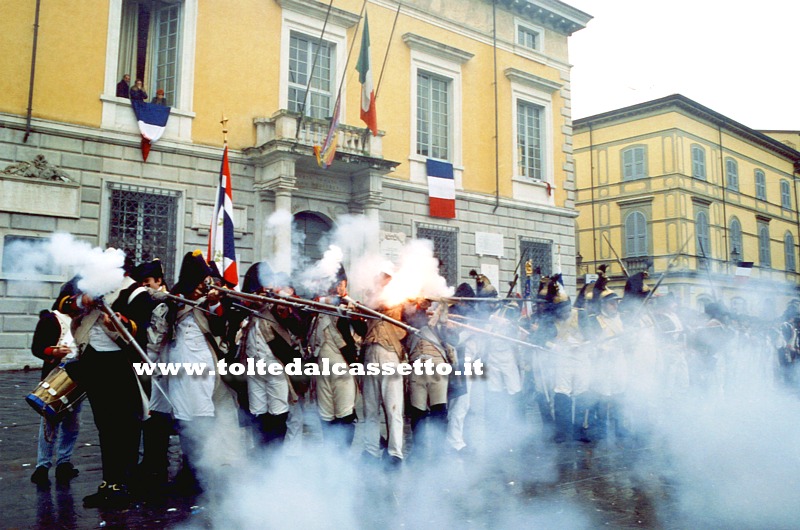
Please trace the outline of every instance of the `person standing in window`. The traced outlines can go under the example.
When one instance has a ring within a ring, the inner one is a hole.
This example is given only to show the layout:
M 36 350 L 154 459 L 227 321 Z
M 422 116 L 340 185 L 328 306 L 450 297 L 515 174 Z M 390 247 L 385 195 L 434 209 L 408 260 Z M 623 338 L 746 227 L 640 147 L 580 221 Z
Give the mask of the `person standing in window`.
M 136 79 L 134 86 L 130 88 L 130 99 L 133 100 L 143 101 L 149 98 L 146 92 L 143 88 L 143 81 L 140 79 Z
M 153 104 L 163 105 L 164 106 L 169 106 L 165 97 L 165 93 L 163 89 L 159 88 L 156 92 L 156 96 L 152 101 Z
M 116 97 L 120 97 L 128 99 L 130 98 L 130 74 L 124 74 L 122 80 L 117 84 L 116 91 Z

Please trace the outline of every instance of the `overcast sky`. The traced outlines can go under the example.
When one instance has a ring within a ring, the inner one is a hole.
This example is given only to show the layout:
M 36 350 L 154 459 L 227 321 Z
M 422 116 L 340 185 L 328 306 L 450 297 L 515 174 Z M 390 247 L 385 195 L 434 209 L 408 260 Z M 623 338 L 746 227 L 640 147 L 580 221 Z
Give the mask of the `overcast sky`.
M 593 16 L 586 28 L 573 34 L 569 41 L 572 76 L 573 118 L 580 118 L 677 93 L 681 94 L 751 128 L 763 130 L 800 130 L 800 0 L 761 0 L 756 2 L 740 0 L 563 0 L 569 4 Z

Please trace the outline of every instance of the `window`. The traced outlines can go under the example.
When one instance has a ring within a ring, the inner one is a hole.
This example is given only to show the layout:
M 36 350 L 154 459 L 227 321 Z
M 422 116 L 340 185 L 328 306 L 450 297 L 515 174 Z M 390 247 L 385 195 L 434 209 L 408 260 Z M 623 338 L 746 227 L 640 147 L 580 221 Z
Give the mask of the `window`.
M 755 188 L 756 198 L 762 200 L 767 201 L 766 190 L 766 182 L 765 173 L 761 170 L 756 169 L 755 172 Z
M 696 221 L 697 253 L 701 258 L 710 258 L 711 254 L 710 242 L 709 225 L 708 217 L 705 211 L 697 212 Z
M 335 46 L 329 42 L 323 41 L 321 45 L 319 39 L 303 35 L 296 32 L 291 32 L 290 37 L 289 77 L 288 110 L 295 112 L 302 112 L 306 115 L 315 118 L 323 119 L 331 116 L 335 90 Z M 314 71 L 309 85 L 309 74 L 313 64 Z M 309 87 L 308 97 L 306 97 L 306 88 Z
M 125 74 L 130 74 L 132 79 L 131 84 L 138 78 L 143 80 L 145 88 L 149 95 L 153 96 L 158 88 L 165 90 L 165 97 L 171 106 L 178 106 L 180 96 L 179 85 L 182 31 L 182 17 L 183 3 L 175 1 L 142 0 L 125 0 L 122 10 L 119 53 L 117 65 L 117 81 Z
M 787 232 L 784 238 L 785 267 L 785 270 L 787 271 L 796 272 L 796 267 L 795 252 L 794 239 L 791 233 Z
M 759 228 L 759 234 L 758 238 L 759 242 L 759 264 L 763 267 L 771 267 L 770 239 L 768 226 L 762 224 Z
M 703 148 L 697 145 L 693 145 L 691 148 L 692 164 L 692 176 L 702 180 L 706 180 L 706 174 L 705 151 Z
M 735 160 L 731 158 L 726 158 L 726 173 L 727 187 L 731 190 L 738 191 L 739 187 L 738 172 L 738 164 Z
M 524 267 L 524 262 L 530 260 L 532 263 L 533 270 L 540 269 L 542 275 L 550 275 L 552 272 L 552 241 L 534 238 L 520 237 L 520 250 L 522 263 L 521 267 Z M 533 289 L 538 288 L 534 284 Z
M 541 39 L 540 32 L 536 31 L 532 28 L 521 25 L 517 25 L 517 44 L 533 50 L 539 50 L 541 45 Z
M 729 233 L 730 241 L 730 250 L 731 254 L 737 252 L 740 260 L 744 260 L 742 238 L 742 231 L 741 224 L 737 218 L 732 218 L 730 225 Z
M 631 180 L 646 177 L 646 165 L 645 148 L 641 146 L 628 148 L 622 151 L 623 180 Z
M 175 278 L 174 271 L 177 236 L 178 200 L 181 192 L 116 184 L 109 184 L 110 192 L 110 209 L 108 238 L 107 245 L 127 251 L 137 263 L 160 258 L 164 267 L 166 279 Z
M 625 251 L 626 257 L 632 257 L 645 256 L 648 254 L 647 243 L 647 226 L 645 214 L 635 211 L 628 214 L 625 219 L 625 238 L 626 244 Z
M 543 180 L 542 121 L 543 108 L 518 99 L 517 106 L 517 146 L 519 158 L 519 175 L 538 180 Z
M 427 239 L 433 242 L 434 251 L 434 255 L 439 261 L 439 272 L 441 276 L 447 280 L 448 285 L 456 285 L 459 279 L 458 270 L 458 242 L 457 238 L 458 232 L 457 228 L 424 224 L 421 223 L 417 225 L 417 239 Z
M 449 160 L 450 130 L 450 80 L 424 71 L 419 71 L 417 75 L 417 132 L 416 151 L 418 155 L 441 160 Z
M 449 80 L 426 72 L 418 72 L 417 77 L 417 154 L 431 158 L 436 158 L 440 160 L 448 160 L 450 139 L 450 113 Z
M 781 204 L 782 208 L 787 209 L 791 209 L 792 205 L 790 187 L 789 183 L 785 180 L 781 180 L 780 186 L 781 194 Z

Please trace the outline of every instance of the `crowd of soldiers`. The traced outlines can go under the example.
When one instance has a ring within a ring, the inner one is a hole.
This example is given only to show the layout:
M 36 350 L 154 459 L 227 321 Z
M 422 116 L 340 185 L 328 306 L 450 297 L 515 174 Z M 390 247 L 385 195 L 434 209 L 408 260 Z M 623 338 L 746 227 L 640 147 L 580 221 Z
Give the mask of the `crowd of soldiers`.
M 225 284 L 217 269 L 197 251 L 184 255 L 177 283 L 167 290 L 159 260 L 132 267 L 122 288 L 96 299 L 79 291 L 77 278 L 64 285 L 51 311 L 44 312 L 34 337 L 33 353 L 45 360 L 44 376 L 60 363 L 88 395 L 101 443 L 103 480 L 97 492 L 83 499 L 86 507 L 125 508 L 136 495 L 196 495 L 209 487 L 206 453 L 240 442 L 267 458 L 282 458 L 289 441 L 303 437 L 307 409 L 317 411 L 324 451 L 342 458 L 358 455 L 361 463 L 391 472 L 410 459 L 421 463 L 433 458 L 465 459 L 482 450 L 481 444 L 496 443 L 511 424 L 535 422 L 546 438 L 556 444 L 641 441 L 658 407 L 691 391 L 722 392 L 741 374 L 736 357 L 766 355 L 758 361 L 766 373 L 775 367 L 784 383 L 794 387 L 800 303 L 791 303 L 780 321 L 761 330 L 747 329 L 719 303 L 708 304 L 703 315 L 682 310 L 672 295 L 655 295 L 644 272 L 629 277 L 622 297 L 609 287 L 606 267 L 572 299 L 566 291 L 560 274 L 537 278 L 529 296 L 501 299 L 487 277 L 474 271 L 475 287 L 463 282 L 450 298 L 408 300 L 391 306 L 381 301 L 380 292 L 393 281 L 393 271 L 387 267 L 376 276 L 367 305 L 349 298 L 346 270 L 342 269 L 316 293 L 298 293 L 288 275 L 272 271 L 266 262 L 256 263 L 246 272 L 240 292 Z M 144 362 L 201 363 L 213 368 L 222 360 L 230 364 L 348 366 L 348 370 L 312 376 L 269 369 L 241 376 L 219 373 L 137 376 L 131 364 Z M 55 430 L 59 430 L 57 479 L 68 482 L 77 472 L 68 461 L 77 431 L 77 411 L 57 426 L 41 424 L 39 460 L 33 482 L 47 483 Z M 184 463 L 175 477 L 169 477 L 169 437 L 178 434 Z M 400 375 L 400 365 L 450 365 L 449 375 L 437 370 Z M 394 368 L 367 375 L 362 368 L 371 362 Z M 470 374 L 469 366 L 485 366 L 485 375 Z M 357 422 L 363 424 L 359 443 L 354 443 Z M 232 432 L 246 433 L 233 442 Z

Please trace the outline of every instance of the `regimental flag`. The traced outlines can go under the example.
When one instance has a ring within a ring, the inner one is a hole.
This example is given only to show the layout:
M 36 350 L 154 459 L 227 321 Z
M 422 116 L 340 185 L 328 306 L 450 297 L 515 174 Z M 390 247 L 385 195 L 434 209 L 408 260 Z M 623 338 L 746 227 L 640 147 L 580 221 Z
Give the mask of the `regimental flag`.
M 231 175 L 228 158 L 227 144 L 224 149 L 217 194 L 210 228 L 208 248 L 208 263 L 215 262 L 225 281 L 235 288 L 238 284 L 239 278 L 235 252 L 233 213 L 231 179 Z
M 429 215 L 433 217 L 448 218 L 452 219 L 456 217 L 455 210 L 455 186 L 453 168 L 452 164 L 435 160 L 428 159 L 426 163 L 429 192 Z
M 149 154 L 151 145 L 160 139 L 164 132 L 171 111 L 171 107 L 135 100 L 131 100 L 131 102 L 138 124 L 142 138 L 141 143 L 141 147 L 143 159 L 146 163 Z
M 365 12 L 365 18 L 360 53 L 356 68 L 359 73 L 359 81 L 362 85 L 360 117 L 366 124 L 374 136 L 378 135 L 377 117 L 375 96 L 373 84 L 373 79 L 370 58 L 370 40 L 368 22 L 368 18 Z
M 314 152 L 319 166 L 326 169 L 333 163 L 337 147 L 338 139 L 337 130 L 340 117 L 340 99 L 337 98 L 331 123 L 327 134 L 322 146 L 314 145 Z
M 751 275 L 752 270 L 753 266 L 753 262 L 739 262 L 736 269 L 735 274 L 735 280 L 738 282 L 744 282 L 748 280 Z
M 531 259 L 525 262 L 525 278 L 523 294 L 523 298 L 524 300 L 522 305 L 521 316 L 524 318 L 529 318 L 533 316 L 533 308 L 531 300 L 532 294 L 532 284 L 533 268 Z

